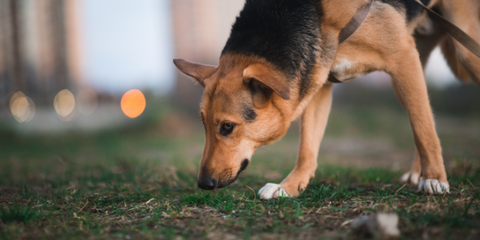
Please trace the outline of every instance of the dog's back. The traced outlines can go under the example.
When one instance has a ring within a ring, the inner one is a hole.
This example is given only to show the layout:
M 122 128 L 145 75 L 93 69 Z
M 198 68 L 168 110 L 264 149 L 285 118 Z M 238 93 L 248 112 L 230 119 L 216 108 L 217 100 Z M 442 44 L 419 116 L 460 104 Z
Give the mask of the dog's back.
M 329 62 L 331 55 L 326 51 L 320 53 L 326 46 L 320 46 L 322 34 L 319 24 L 323 17 L 322 0 L 247 0 L 244 7 L 232 28 L 231 33 L 222 53 L 232 53 L 259 56 L 274 64 L 290 75 L 289 79 L 294 81 L 296 75 L 300 75 L 299 81 L 300 97 L 304 96 L 310 87 L 312 67 L 319 61 Z M 377 0 L 382 4 L 388 4 L 405 16 L 405 23 L 419 41 L 417 43 L 424 67 L 431 52 L 435 46 L 440 45 L 443 53 L 450 67 L 457 77 L 462 80 L 472 79 L 480 85 L 480 73 L 474 69 L 480 69 L 480 62 L 462 47 L 457 44 L 429 19 L 424 10 L 415 0 Z M 454 2 L 442 0 L 420 0 L 424 4 L 430 7 L 460 27 L 475 39 L 480 42 L 480 15 L 480 1 L 459 0 Z

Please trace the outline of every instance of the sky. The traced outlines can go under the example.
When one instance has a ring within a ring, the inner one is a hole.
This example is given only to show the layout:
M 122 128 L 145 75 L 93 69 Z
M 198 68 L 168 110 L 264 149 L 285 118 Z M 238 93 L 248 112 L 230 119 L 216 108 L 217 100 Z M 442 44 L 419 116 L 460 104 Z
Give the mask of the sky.
M 82 31 L 84 55 L 85 80 L 98 90 L 114 93 L 120 93 L 133 88 L 145 89 L 149 88 L 160 94 L 165 93 L 172 89 L 175 79 L 175 74 L 172 62 L 173 56 L 173 39 L 170 15 L 170 1 L 162 0 L 81 0 L 80 4 L 81 10 L 80 23 Z

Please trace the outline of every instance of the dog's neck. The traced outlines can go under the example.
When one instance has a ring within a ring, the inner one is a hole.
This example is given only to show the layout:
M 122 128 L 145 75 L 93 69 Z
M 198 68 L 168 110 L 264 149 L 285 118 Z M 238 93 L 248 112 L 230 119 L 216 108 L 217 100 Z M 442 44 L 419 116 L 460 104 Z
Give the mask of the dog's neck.
M 298 118 L 312 97 L 321 87 L 326 82 L 336 54 L 338 45 L 338 34 L 350 18 L 344 15 L 354 15 L 357 9 L 370 0 L 306 0 L 290 1 L 268 0 L 257 1 L 247 0 L 243 9 L 233 25 L 230 36 L 222 52 L 222 59 L 227 55 L 238 55 L 244 57 L 259 58 L 274 65 L 283 72 L 290 85 L 291 91 L 291 96 L 289 100 L 274 99 L 278 105 L 288 101 L 285 114 L 292 121 Z

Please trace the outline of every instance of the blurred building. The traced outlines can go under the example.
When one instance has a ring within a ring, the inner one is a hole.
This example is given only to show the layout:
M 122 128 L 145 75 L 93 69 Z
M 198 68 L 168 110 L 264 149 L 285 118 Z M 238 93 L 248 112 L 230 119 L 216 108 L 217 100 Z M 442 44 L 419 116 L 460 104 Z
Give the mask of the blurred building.
M 228 38 L 231 27 L 243 6 L 245 0 L 172 0 L 172 12 L 175 46 L 175 58 L 181 58 L 187 60 L 206 64 L 217 65 L 221 51 Z M 190 79 L 178 72 L 176 85 L 174 95 L 175 102 L 193 111 L 198 111 L 198 101 L 201 97 L 202 89 L 200 85 L 194 85 Z
M 77 0 L 0 0 L 0 100 L 6 101 L 9 95 L 20 90 L 35 101 L 36 105 L 51 105 L 55 94 L 59 91 L 66 88 L 72 89 L 78 85 L 81 78 L 80 73 L 80 60 L 77 34 L 78 30 L 77 17 Z

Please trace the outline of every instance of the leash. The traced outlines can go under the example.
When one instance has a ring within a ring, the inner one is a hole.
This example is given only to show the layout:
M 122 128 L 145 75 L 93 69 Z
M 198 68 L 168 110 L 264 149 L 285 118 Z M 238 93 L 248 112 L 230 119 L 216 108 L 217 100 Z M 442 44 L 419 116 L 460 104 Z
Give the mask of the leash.
M 338 39 L 339 40 L 339 44 L 343 42 L 355 32 L 363 22 L 367 16 L 370 10 L 373 1 L 372 0 L 368 2 L 368 3 L 357 9 L 356 13 L 351 19 L 345 26 L 345 27 L 341 29 Z
M 419 0 L 413 1 L 426 10 L 428 15 L 434 22 L 438 23 L 441 28 L 466 48 L 478 57 L 480 58 L 480 45 L 476 41 L 463 31 L 451 22 L 440 15 L 426 6 Z M 339 45 L 343 42 L 355 32 L 363 22 L 368 14 L 370 10 L 373 0 L 359 8 L 356 13 L 340 32 L 339 37 Z M 328 79 L 329 82 L 336 83 L 342 83 L 350 81 L 355 78 L 348 79 L 343 81 L 339 80 L 330 73 Z
M 345 27 L 341 29 L 338 40 L 340 45 L 343 42 L 355 32 L 360 26 L 363 22 L 367 16 L 370 10 L 373 0 L 372 0 L 368 2 L 368 3 L 357 9 L 356 13 L 345 26 Z M 342 83 L 350 81 L 354 79 L 354 78 L 349 79 L 341 81 L 337 79 L 330 71 L 329 76 L 327 81 L 334 83 Z
M 472 38 L 454 24 L 426 6 L 419 0 L 415 0 L 416 3 L 424 8 L 427 12 L 430 18 L 434 21 L 438 23 L 441 28 L 445 30 L 448 34 L 460 43 L 475 55 L 480 58 L 480 45 Z

